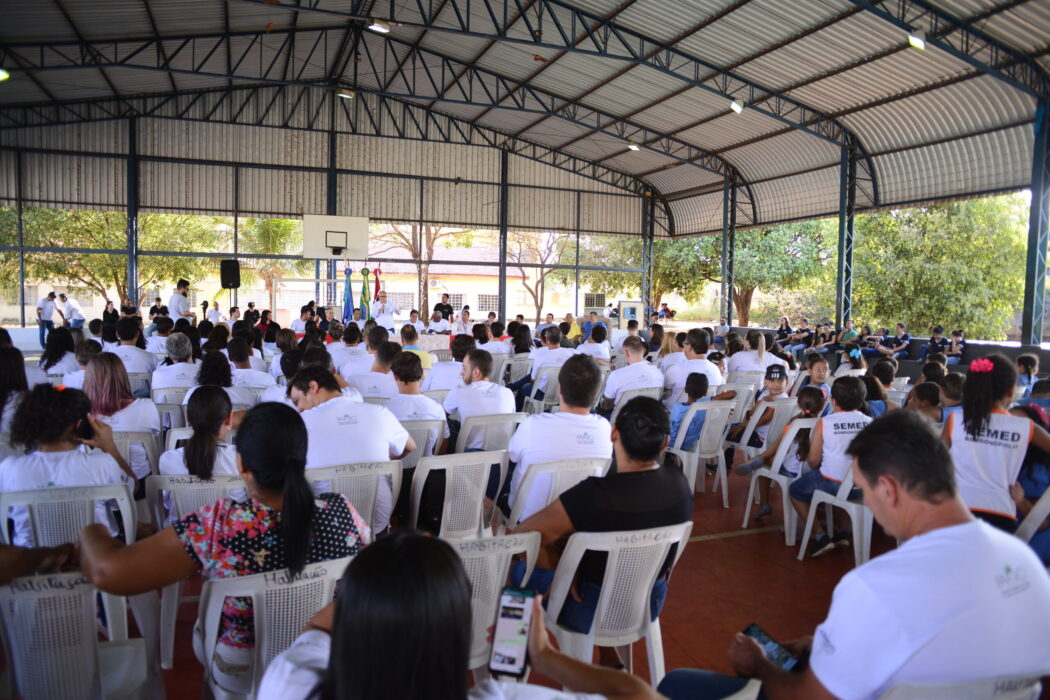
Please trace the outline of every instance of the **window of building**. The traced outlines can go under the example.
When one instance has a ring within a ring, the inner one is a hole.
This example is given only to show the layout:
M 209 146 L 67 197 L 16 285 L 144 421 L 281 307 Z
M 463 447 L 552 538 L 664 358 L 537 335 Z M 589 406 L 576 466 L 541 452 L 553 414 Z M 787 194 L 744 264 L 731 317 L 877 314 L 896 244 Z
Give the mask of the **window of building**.
M 499 295 L 487 294 L 478 294 L 478 306 L 477 313 L 479 316 L 486 316 L 490 312 L 494 312 L 499 313 Z
M 402 309 L 402 311 L 406 313 L 415 307 L 415 294 L 410 292 L 388 292 L 388 300 Z
M 606 306 L 606 295 L 603 293 L 586 293 L 584 303 L 585 308 L 598 308 Z
M 450 294 L 450 299 L 449 303 L 457 313 L 460 311 L 465 303 L 465 295 L 461 294 Z

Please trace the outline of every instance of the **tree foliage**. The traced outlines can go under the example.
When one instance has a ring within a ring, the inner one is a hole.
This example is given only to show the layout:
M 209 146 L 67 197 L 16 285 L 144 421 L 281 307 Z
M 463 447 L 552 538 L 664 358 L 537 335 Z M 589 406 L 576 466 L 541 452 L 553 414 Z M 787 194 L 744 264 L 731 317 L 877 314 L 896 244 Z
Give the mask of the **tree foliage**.
M 239 248 L 241 252 L 260 255 L 301 255 L 303 243 L 302 221 L 281 219 L 248 218 L 239 224 Z M 315 264 L 314 260 L 273 258 L 242 258 L 242 273 L 249 279 L 253 277 L 262 281 L 269 298 L 268 309 L 277 309 L 277 294 L 282 284 L 281 280 L 287 275 L 304 275 L 309 273 Z
M 410 257 L 417 270 L 419 310 L 424 319 L 429 317 L 429 267 L 434 258 L 434 252 L 439 242 L 447 248 L 457 247 L 468 248 L 473 245 L 473 232 L 427 224 L 373 224 L 371 230 L 369 256 L 375 258 L 394 250 L 401 250 Z
M 522 276 L 521 283 L 532 300 L 535 310 L 535 320 L 537 324 L 542 316 L 545 299 L 547 278 L 556 272 L 551 266 L 565 264 L 570 254 L 575 255 L 574 243 L 576 239 L 576 233 L 546 231 L 542 232 L 528 231 L 509 231 L 507 242 L 507 265 L 516 265 Z M 539 267 L 524 267 L 528 264 Z

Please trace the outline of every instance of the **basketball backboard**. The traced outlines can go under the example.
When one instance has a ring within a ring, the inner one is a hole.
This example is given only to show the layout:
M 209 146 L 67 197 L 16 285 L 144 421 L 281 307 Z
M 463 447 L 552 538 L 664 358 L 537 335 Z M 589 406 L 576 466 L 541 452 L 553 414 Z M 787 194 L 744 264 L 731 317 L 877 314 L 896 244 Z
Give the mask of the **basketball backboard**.
M 364 217 L 353 217 L 304 215 L 303 220 L 304 246 L 303 257 L 310 259 L 342 259 L 362 260 L 368 257 L 368 244 L 369 219 Z

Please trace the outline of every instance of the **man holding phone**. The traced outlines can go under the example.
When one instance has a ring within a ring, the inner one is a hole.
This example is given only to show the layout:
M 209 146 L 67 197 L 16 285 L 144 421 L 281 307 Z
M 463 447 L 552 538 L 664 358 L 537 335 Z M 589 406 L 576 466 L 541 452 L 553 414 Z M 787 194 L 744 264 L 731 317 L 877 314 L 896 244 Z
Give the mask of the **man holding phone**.
M 922 417 L 910 411 L 893 411 L 869 424 L 848 447 L 855 484 L 863 490 L 864 501 L 884 530 L 902 545 L 848 572 L 836 587 L 828 615 L 812 637 L 782 644 L 799 662 L 778 665 L 762 650 L 772 642 L 748 627 L 749 634 L 737 634 L 727 653 L 738 678 L 694 670 L 679 670 L 667 675 L 658 690 L 669 698 L 724 697 L 738 691 L 751 677 L 762 681 L 762 694 L 771 700 L 786 698 L 827 699 L 877 698 L 894 686 L 909 684 L 951 685 L 1007 677 L 1040 677 L 1050 672 L 1050 626 L 1036 622 L 1050 614 L 1050 576 L 1027 544 L 973 517 L 957 494 L 953 464 L 947 448 Z

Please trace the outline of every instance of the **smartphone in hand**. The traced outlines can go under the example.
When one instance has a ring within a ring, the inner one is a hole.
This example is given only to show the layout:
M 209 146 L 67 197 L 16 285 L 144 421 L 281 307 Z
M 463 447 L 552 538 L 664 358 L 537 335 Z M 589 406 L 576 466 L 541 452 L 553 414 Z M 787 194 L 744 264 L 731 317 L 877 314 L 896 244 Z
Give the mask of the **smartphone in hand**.
M 527 654 L 529 635 L 532 622 L 535 592 L 531 590 L 509 587 L 505 587 L 501 594 L 489 665 L 489 669 L 492 673 L 520 678 L 524 675 L 528 661 Z
M 743 630 L 743 634 L 756 640 L 768 658 L 776 665 L 785 670 L 790 670 L 795 667 L 798 661 L 790 652 L 775 640 L 756 624 L 752 623 Z

